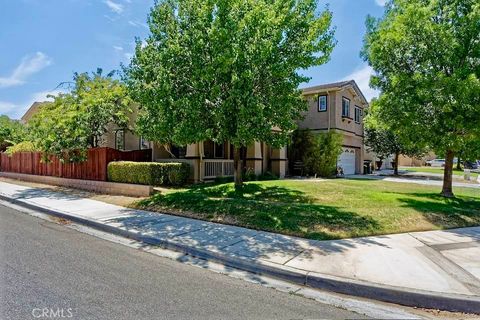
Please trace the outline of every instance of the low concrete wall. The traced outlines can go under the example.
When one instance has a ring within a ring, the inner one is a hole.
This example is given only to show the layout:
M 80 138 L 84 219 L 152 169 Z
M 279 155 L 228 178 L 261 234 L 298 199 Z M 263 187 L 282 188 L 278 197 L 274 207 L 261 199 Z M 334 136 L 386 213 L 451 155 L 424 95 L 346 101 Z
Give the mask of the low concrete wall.
M 49 184 L 59 186 L 75 188 L 99 193 L 130 196 L 143 197 L 150 196 L 153 192 L 153 187 L 151 186 L 130 184 L 109 182 L 89 180 L 70 179 L 48 176 L 33 175 L 7 172 L 0 172 L 0 176 L 2 177 L 37 183 Z

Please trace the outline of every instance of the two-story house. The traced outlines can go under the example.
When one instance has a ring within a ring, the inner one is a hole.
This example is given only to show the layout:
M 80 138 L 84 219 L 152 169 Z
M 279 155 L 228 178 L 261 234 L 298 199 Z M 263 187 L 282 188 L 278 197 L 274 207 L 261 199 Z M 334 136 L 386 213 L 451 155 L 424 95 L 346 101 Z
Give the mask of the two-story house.
M 364 151 L 364 130 L 363 121 L 364 111 L 368 106 L 368 102 L 354 80 L 340 82 L 321 85 L 302 89 L 302 93 L 308 103 L 308 110 L 304 115 L 304 119 L 298 123 L 300 129 L 309 129 L 316 133 L 323 133 L 331 130 L 340 133 L 343 138 L 343 150 L 337 161 L 337 166 L 342 167 L 345 174 L 357 174 L 362 173 L 363 169 Z
M 343 151 L 338 160 L 338 166 L 342 167 L 345 174 L 362 173 L 364 148 L 363 141 L 363 111 L 368 105 L 367 101 L 354 81 L 348 81 L 317 86 L 303 89 L 303 95 L 308 103 L 308 109 L 303 120 L 299 121 L 299 127 L 311 130 L 318 133 L 334 130 L 343 135 Z M 189 163 L 192 167 L 192 181 L 202 181 L 211 179 L 221 176 L 233 176 L 233 149 L 229 142 L 215 143 L 211 141 L 202 141 L 182 147 L 172 146 L 164 146 L 148 141 L 128 130 L 112 125 L 102 139 L 99 146 L 125 150 L 152 149 L 152 160 L 160 162 L 180 161 Z M 243 156 L 245 168 L 258 175 L 268 171 L 280 177 L 285 177 L 287 169 L 287 147 L 276 149 L 263 142 L 256 142 L 244 149 Z M 35 102 L 23 116 L 22 121 L 27 122 L 41 108 L 42 103 Z M 130 126 L 134 126 L 136 118 L 136 111 L 131 116 Z

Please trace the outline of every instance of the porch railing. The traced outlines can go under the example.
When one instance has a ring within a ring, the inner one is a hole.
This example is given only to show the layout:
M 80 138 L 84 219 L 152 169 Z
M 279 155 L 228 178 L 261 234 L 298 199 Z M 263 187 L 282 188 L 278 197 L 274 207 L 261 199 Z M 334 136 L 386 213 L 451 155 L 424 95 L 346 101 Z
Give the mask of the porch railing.
M 217 159 L 205 159 L 204 162 L 204 178 L 209 179 L 207 178 L 225 177 L 234 175 L 234 164 L 233 160 Z

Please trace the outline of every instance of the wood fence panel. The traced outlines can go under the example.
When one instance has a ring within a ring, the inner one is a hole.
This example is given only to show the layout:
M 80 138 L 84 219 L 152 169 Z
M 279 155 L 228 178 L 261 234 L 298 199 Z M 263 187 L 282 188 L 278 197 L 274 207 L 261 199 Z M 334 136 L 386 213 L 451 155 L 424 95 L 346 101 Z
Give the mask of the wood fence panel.
M 87 160 L 79 163 L 63 163 L 57 158 L 52 156 L 48 158 L 51 160 L 47 162 L 42 161 L 42 154 L 39 152 L 27 152 L 15 153 L 10 157 L 4 153 L 0 153 L 0 171 L 27 174 L 51 176 L 75 179 L 107 181 L 107 167 L 109 162 L 116 161 L 129 161 L 144 162 L 151 161 L 152 157 L 152 150 L 119 151 L 111 148 L 101 147 L 103 148 L 92 148 L 87 151 Z

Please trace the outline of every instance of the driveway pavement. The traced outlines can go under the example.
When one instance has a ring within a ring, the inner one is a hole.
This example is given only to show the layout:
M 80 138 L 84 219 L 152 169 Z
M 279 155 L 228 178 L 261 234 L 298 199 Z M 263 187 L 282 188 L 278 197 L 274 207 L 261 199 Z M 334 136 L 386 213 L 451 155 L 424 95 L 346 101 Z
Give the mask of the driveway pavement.
M 480 227 L 476 227 L 441 231 L 420 232 L 328 241 L 316 241 L 180 217 L 176 216 L 126 208 L 61 193 L 0 182 L 0 196 L 18 203 L 59 213 L 74 218 L 104 226 L 110 230 L 128 232 L 129 236 L 141 235 L 145 239 L 195 254 L 201 253 L 205 256 L 226 261 L 248 269 L 251 264 L 261 272 L 272 270 L 278 274 L 288 274 L 291 278 L 310 285 L 326 286 L 335 291 L 362 295 L 368 292 L 359 288 L 367 288 L 376 292 L 390 292 L 394 297 L 400 292 L 418 293 L 438 297 L 447 297 L 462 300 L 470 306 L 480 307 Z M 347 287 L 352 283 L 356 287 Z

